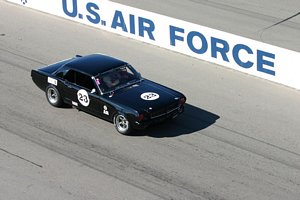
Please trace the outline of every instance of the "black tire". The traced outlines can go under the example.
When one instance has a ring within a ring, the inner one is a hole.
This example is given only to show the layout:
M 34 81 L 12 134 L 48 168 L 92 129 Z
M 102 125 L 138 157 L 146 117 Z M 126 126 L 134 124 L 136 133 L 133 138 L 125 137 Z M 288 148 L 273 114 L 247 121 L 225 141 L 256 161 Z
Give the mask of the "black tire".
M 120 114 L 116 114 L 114 117 L 114 123 L 116 130 L 120 133 L 124 135 L 129 135 L 131 132 L 132 131 L 130 123 L 126 117 L 124 116 L 126 115 Z
M 46 97 L 48 101 L 52 106 L 57 107 L 62 107 L 63 103 L 61 96 L 59 92 L 55 86 L 51 85 L 47 86 L 45 93 L 46 93 Z

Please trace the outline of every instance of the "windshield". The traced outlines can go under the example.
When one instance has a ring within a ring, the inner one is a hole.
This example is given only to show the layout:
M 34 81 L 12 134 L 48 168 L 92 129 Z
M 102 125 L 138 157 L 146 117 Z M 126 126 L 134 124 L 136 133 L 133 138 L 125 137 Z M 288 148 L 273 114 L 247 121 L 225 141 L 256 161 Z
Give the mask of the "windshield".
M 129 65 L 125 65 L 120 67 L 112 69 L 103 73 L 102 73 L 95 77 L 96 84 L 98 85 L 102 93 L 112 92 L 113 91 L 117 89 L 125 87 L 133 84 L 140 80 L 140 78 L 137 72 Z

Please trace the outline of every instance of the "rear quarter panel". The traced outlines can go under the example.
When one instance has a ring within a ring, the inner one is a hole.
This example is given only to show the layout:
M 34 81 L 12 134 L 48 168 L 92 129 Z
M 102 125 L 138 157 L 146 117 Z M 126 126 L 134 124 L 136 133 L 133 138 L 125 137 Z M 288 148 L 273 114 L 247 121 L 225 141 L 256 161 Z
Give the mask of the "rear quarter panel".
M 57 80 L 55 77 L 54 72 L 56 71 L 65 64 L 74 59 L 76 59 L 76 57 L 74 58 L 72 58 L 57 62 L 47 66 L 42 67 L 38 69 L 33 69 L 31 72 L 31 76 L 33 81 L 41 90 L 45 91 L 46 87 L 50 84 L 51 84 L 53 80 Z M 50 76 L 50 80 L 49 82 L 49 78 Z M 56 83 L 57 85 L 57 82 Z

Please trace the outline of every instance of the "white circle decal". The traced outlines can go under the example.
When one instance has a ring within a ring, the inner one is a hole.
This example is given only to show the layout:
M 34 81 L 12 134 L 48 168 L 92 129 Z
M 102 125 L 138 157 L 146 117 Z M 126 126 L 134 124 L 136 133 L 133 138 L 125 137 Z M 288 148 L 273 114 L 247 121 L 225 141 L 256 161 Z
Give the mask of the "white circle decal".
M 77 94 L 78 101 L 84 106 L 88 106 L 90 102 L 88 94 L 86 90 L 82 89 L 78 91 Z
M 148 92 L 141 94 L 141 96 L 140 97 L 144 100 L 155 100 L 159 98 L 159 94 L 152 92 Z

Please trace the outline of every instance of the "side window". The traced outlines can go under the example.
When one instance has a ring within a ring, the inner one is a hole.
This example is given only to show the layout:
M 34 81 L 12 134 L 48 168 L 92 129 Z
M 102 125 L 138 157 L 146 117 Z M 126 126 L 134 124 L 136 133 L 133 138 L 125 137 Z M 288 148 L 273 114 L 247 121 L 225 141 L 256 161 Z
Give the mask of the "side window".
M 68 81 L 72 83 L 75 83 L 76 78 L 75 75 L 76 77 L 75 71 L 71 70 L 69 70 L 64 76 L 63 78 Z
M 69 70 L 67 73 L 63 74 L 58 73 L 57 76 L 60 76 L 61 74 L 62 78 L 63 78 L 71 83 L 73 83 L 86 89 L 90 91 L 95 88 L 94 83 L 90 76 L 83 74 L 79 72 L 73 70 Z
M 68 71 L 68 69 L 63 69 L 63 70 L 57 73 L 56 72 L 56 76 L 64 79 L 65 76 Z
M 93 90 L 91 89 L 95 88 L 94 84 L 91 78 L 91 77 L 81 73 L 77 72 L 76 73 L 76 84 L 89 90 Z

